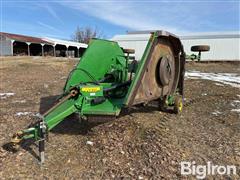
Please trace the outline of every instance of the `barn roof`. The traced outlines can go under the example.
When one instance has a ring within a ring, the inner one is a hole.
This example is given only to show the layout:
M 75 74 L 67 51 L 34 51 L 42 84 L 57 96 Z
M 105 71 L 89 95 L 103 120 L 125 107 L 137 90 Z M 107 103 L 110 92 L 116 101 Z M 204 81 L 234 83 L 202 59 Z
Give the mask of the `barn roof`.
M 49 44 L 53 45 L 53 43 L 42 39 L 40 38 L 29 36 L 14 34 L 2 32 L 0 32 L 0 36 L 1 35 L 8 37 L 8 38 L 16 41 L 25 42 L 33 43 L 37 43 L 41 44 L 41 43 L 45 44 Z
M 42 38 L 40 38 L 29 36 L 14 34 L 10 33 L 0 32 L 0 36 L 5 36 L 12 40 L 23 42 L 34 43 L 42 44 L 46 44 L 53 45 L 53 46 L 58 44 L 67 46 L 73 46 L 79 48 L 87 48 L 88 45 L 83 43 L 79 43 L 77 42 L 64 40 L 51 38 L 46 37 Z
M 80 48 L 87 48 L 88 45 L 86 44 L 77 42 L 64 40 L 52 38 L 47 37 L 43 38 L 43 39 L 52 43 L 55 45 L 58 44 L 68 46 L 74 46 Z

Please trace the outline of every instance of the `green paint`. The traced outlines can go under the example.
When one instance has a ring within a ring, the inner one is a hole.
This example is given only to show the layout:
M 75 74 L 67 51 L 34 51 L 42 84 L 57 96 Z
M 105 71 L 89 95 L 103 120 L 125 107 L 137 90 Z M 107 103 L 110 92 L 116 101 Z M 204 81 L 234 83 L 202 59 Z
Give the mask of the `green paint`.
M 138 63 L 138 67 L 135 74 L 135 79 L 134 77 L 133 81 L 130 86 L 128 92 L 126 96 L 126 98 L 125 98 L 123 103 L 127 106 L 129 103 L 130 97 L 132 96 L 137 83 L 140 77 L 141 72 L 143 71 L 144 65 L 150 52 L 152 46 L 154 41 L 154 38 L 158 37 L 154 34 L 152 34 L 149 40 L 143 55 L 140 62 Z
M 196 61 L 194 60 L 200 61 L 201 59 L 201 53 L 200 51 L 197 55 L 195 54 L 187 55 L 186 53 L 185 58 L 187 59 L 191 59 L 189 60 Z
M 68 116 L 75 112 L 79 112 L 80 116 L 95 115 L 119 115 L 122 107 L 124 98 L 126 93 L 126 89 L 121 88 L 117 88 L 108 94 L 109 98 L 105 96 L 104 90 L 111 87 L 127 81 L 128 75 L 128 58 L 124 54 L 121 48 L 116 42 L 108 41 L 107 40 L 93 39 L 75 69 L 71 72 L 67 81 L 64 88 L 64 95 L 68 95 L 73 87 L 79 91 L 79 96 L 68 99 L 57 106 L 46 115 L 43 119 L 47 127 L 47 131 L 51 130 Z M 40 126 L 36 125 L 35 127 L 28 129 L 24 131 L 25 135 L 22 139 L 35 138 L 36 140 L 40 139 Z M 98 83 L 98 81 L 111 74 L 111 78 L 105 82 Z M 92 102 L 98 98 L 102 98 L 99 103 L 94 103 Z M 118 94 L 125 95 L 119 98 L 114 96 L 118 96 Z
M 167 98 L 167 105 L 170 106 L 174 105 L 174 96 L 173 95 L 169 95 Z

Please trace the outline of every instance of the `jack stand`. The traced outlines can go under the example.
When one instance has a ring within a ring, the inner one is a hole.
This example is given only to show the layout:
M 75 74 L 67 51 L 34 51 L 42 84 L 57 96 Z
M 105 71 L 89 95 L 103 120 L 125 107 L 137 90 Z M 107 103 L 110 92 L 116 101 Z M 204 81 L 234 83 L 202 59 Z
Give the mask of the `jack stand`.
M 45 124 L 44 120 L 40 122 L 40 137 L 41 139 L 39 141 L 39 151 L 40 163 L 43 164 L 45 160 L 45 136 L 47 131 L 46 130 L 47 128 Z
M 44 153 L 45 147 L 45 140 L 43 139 L 42 138 L 39 142 L 39 152 L 40 160 L 40 164 L 43 164 L 45 160 L 45 151 Z

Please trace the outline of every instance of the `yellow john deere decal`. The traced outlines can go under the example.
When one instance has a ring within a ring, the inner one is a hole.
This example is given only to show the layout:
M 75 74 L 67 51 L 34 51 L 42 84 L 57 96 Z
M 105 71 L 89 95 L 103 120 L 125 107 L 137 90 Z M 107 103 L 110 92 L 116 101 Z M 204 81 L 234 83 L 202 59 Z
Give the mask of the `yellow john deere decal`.
M 100 87 L 85 87 L 81 88 L 81 91 L 84 92 L 88 92 L 93 93 L 91 92 L 96 92 L 100 91 Z

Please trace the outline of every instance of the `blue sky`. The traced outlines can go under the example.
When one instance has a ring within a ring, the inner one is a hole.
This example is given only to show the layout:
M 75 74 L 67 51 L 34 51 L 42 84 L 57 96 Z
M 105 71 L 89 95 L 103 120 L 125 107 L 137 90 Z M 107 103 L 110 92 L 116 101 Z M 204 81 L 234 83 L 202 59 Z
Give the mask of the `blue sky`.
M 53 1 L 27 0 L 21 1 L 1 0 L 1 31 L 36 36 L 45 36 L 66 39 L 70 39 L 77 26 L 83 27 L 88 26 L 97 27 L 104 34 L 106 38 L 110 38 L 116 34 L 123 34 L 127 31 L 143 30 L 162 29 L 167 30 L 176 34 L 186 34 L 200 32 L 240 31 L 239 21 L 240 17 L 239 11 L 240 5 L 240 1 L 216 0 L 206 0 L 190 1 L 186 0 L 162 1 L 144 1 L 108 1 L 104 0 L 100 1 L 91 1 L 69 0 Z

